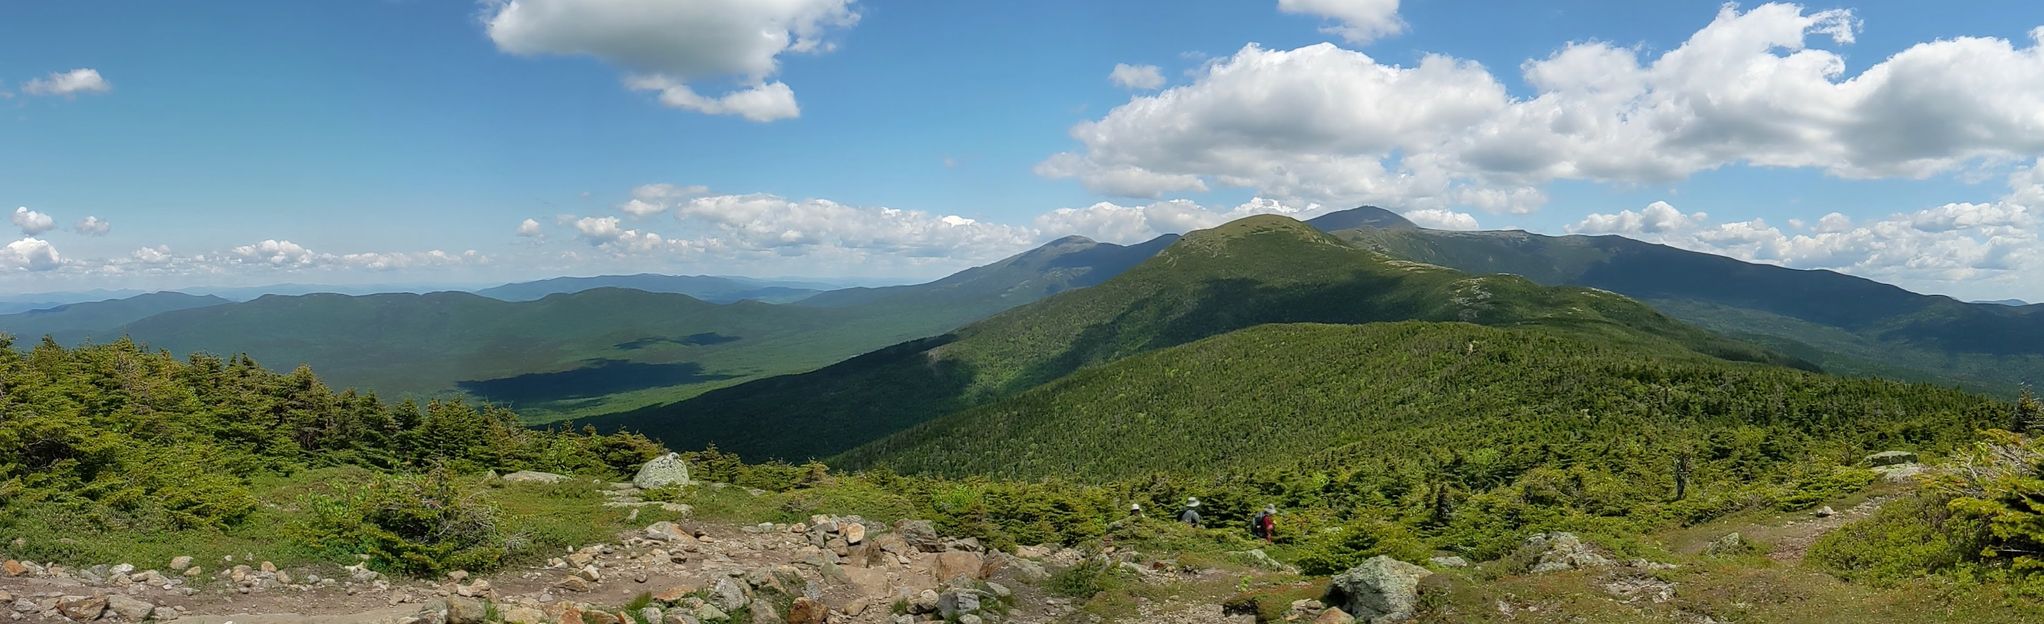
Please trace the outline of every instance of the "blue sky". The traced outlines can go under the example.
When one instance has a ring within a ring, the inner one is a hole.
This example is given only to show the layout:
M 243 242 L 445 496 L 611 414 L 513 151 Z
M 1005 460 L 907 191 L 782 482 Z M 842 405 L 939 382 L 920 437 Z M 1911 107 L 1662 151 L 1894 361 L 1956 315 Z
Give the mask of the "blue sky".
M 1916 2 L 1780 5 L 1674 2 L 1391 0 L 1028 3 L 810 0 L 532 0 L 408 2 L 8 3 L 0 11 L 0 211 L 14 211 L 19 232 L 0 254 L 0 291 L 275 283 L 468 283 L 619 271 L 806 276 L 935 276 L 1069 233 L 1125 242 L 1256 212 L 1312 213 L 1374 202 L 1438 227 L 1613 233 L 1788 266 L 1830 268 L 1965 298 L 2044 297 L 2035 157 L 2044 150 L 2044 69 L 2031 30 L 2044 25 L 2044 5 L 2012 1 L 1972 3 L 1962 12 Z M 1130 66 L 1130 85 L 1109 80 L 1118 63 Z

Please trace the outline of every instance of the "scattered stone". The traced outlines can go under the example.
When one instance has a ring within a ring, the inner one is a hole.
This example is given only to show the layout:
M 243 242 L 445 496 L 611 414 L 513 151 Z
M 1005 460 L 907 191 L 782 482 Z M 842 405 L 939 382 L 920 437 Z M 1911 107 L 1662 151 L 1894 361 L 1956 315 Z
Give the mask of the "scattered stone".
M 698 619 L 707 622 L 717 622 L 726 620 L 730 617 L 726 612 L 711 604 L 705 604 L 698 607 L 695 614 Z
M 1731 532 L 1707 544 L 1703 549 L 1703 553 L 1710 556 L 1724 556 L 1742 554 L 1752 551 L 1752 546 L 1737 532 Z
M 1827 518 L 1837 514 L 1837 512 L 1831 507 L 1827 505 L 1818 509 L 1813 512 L 1813 516 L 1820 518 Z
M 726 612 L 735 611 L 746 606 L 749 601 L 745 586 L 731 578 L 727 577 L 717 581 L 712 591 L 712 603 Z M 717 619 L 705 617 L 704 619 Z
M 1871 468 L 1887 482 L 1896 483 L 1907 482 L 1928 471 L 1923 465 L 1915 463 L 1878 466 Z
M 162 606 L 154 608 L 148 617 L 160 621 L 169 621 L 174 620 L 180 617 L 180 612 L 177 608 L 169 606 Z
M 459 597 L 449 598 L 446 604 L 446 624 L 482 624 L 486 618 L 486 609 L 482 602 L 471 598 Z
M 663 613 L 661 609 L 657 607 L 648 606 L 641 609 L 638 615 L 641 621 L 649 623 L 657 623 L 662 619 Z
M 1641 575 L 1618 578 L 1605 583 L 1603 587 L 1606 592 L 1624 603 L 1630 604 L 1645 598 L 1656 604 L 1668 602 L 1673 599 L 1675 592 L 1675 584 L 1654 577 Z
M 848 545 L 855 545 L 862 543 L 866 536 L 866 529 L 863 523 L 855 522 L 843 526 L 841 533 Z
M 1357 619 L 1339 608 L 1330 608 L 1323 611 L 1313 620 L 1313 624 L 1353 624 L 1357 622 Z
M 1356 618 L 1377 624 L 1405 622 L 1413 618 L 1417 607 L 1419 582 L 1433 573 L 1422 567 L 1394 559 L 1380 554 L 1335 577 L 1332 582 L 1332 588 L 1342 610 Z
M 501 479 L 508 482 L 554 484 L 569 479 L 565 476 L 553 473 L 534 471 L 520 471 L 504 475 Z
M 648 539 L 670 542 L 695 542 L 693 535 L 676 524 L 669 521 L 660 521 L 647 526 L 644 532 Z
M 95 596 L 63 596 L 56 602 L 55 609 L 59 614 L 74 621 L 83 622 L 89 622 L 100 618 L 107 608 L 108 602 L 105 597 Z
M 171 560 L 168 569 L 175 572 L 181 572 L 190 567 L 194 561 L 193 557 L 189 556 L 178 556 Z
M 1289 573 L 1298 573 L 1297 568 L 1277 560 L 1268 555 L 1264 550 L 1258 548 L 1242 551 L 1234 551 L 1227 554 L 1246 563 L 1266 570 Z
M 1555 532 L 1535 535 L 1529 538 L 1522 547 L 1522 552 L 1537 553 L 1537 559 L 1528 570 L 1532 573 L 1546 573 L 1590 567 L 1608 567 L 1612 561 L 1595 552 L 1572 533 Z
M 506 624 L 544 624 L 548 619 L 545 613 L 537 608 L 526 606 L 515 606 L 503 610 L 501 614 Z
M 0 561 L 0 572 L 10 577 L 17 577 L 25 575 L 29 572 L 28 567 L 20 561 L 11 560 Z
M 896 531 L 907 544 L 923 552 L 941 552 L 945 550 L 946 544 L 936 532 L 932 523 L 926 520 L 903 520 L 896 523 Z
M 1461 568 L 1468 567 L 1469 563 L 1465 558 L 1458 556 L 1437 556 L 1429 559 L 1429 562 L 1436 566 L 1446 568 Z
M 984 559 L 979 553 L 965 551 L 946 551 L 938 554 L 935 568 L 937 578 L 947 580 L 963 576 L 977 580 L 985 578 Z
M 147 619 L 156 608 L 153 604 L 134 598 L 118 594 L 107 596 L 106 603 L 107 608 L 125 620 L 137 622 Z
M 702 624 L 701 620 L 698 619 L 694 612 L 678 608 L 671 608 L 665 612 L 662 618 L 658 620 L 659 624 Z
M 1917 454 L 1909 451 L 1892 450 L 1872 454 L 1867 456 L 1864 461 L 1870 466 L 1876 467 L 1918 463 L 1919 459 Z
M 937 611 L 940 616 L 948 620 L 955 619 L 963 614 L 975 613 L 981 610 L 980 597 L 976 591 L 961 588 L 947 591 L 940 594 L 937 605 Z
M 671 453 L 654 459 L 643 466 L 632 481 L 632 485 L 642 489 L 651 489 L 674 485 L 689 485 L 690 479 L 686 464 L 677 453 Z
M 590 582 L 578 576 L 569 576 L 556 583 L 555 587 L 564 590 L 574 592 L 588 592 L 594 587 Z

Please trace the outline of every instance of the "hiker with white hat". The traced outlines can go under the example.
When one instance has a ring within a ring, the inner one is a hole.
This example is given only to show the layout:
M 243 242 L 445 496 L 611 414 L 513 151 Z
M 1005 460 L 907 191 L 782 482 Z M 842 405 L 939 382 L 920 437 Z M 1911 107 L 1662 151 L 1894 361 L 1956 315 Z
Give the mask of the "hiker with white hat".
M 1186 502 L 1184 511 L 1179 515 L 1179 520 L 1193 527 L 1199 527 L 1201 523 L 1201 517 L 1197 510 L 1201 503 L 1197 497 L 1189 497 Z

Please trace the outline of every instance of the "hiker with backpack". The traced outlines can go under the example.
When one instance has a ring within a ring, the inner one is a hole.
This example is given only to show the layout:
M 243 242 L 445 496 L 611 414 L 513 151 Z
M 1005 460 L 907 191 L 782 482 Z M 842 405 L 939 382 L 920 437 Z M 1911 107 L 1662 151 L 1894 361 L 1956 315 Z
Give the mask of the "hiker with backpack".
M 1189 497 L 1186 503 L 1184 511 L 1179 515 L 1179 520 L 1189 526 L 1197 528 L 1201 525 L 1201 517 L 1198 512 L 1198 508 L 1201 504 L 1198 498 L 1194 497 Z
M 1275 518 L 1277 511 L 1275 505 L 1268 505 L 1263 511 L 1252 518 L 1252 534 L 1269 542 L 1274 542 L 1275 532 Z

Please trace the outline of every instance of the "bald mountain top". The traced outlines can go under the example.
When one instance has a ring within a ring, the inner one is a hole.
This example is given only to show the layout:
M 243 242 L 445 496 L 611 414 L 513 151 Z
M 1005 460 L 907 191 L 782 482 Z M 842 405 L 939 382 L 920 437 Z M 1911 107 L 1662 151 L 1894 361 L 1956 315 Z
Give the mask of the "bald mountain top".
M 633 428 L 685 449 L 712 443 L 745 456 L 797 459 L 830 455 L 939 416 L 1012 395 L 1092 365 L 1265 323 L 1358 323 L 1411 320 L 1455 321 L 1504 326 L 1534 324 L 1569 328 L 1584 335 L 1636 337 L 1642 335 L 1698 353 L 1743 360 L 1782 361 L 1778 356 L 1688 327 L 1624 297 L 1588 289 L 1543 287 L 1515 276 L 1474 276 L 1436 266 L 1397 260 L 1348 245 L 1301 222 L 1279 216 L 1257 216 L 1186 235 L 1150 259 L 1094 287 L 1070 291 L 933 338 L 903 343 L 806 374 L 765 379 L 711 392 L 681 403 L 598 420 L 602 426 Z

